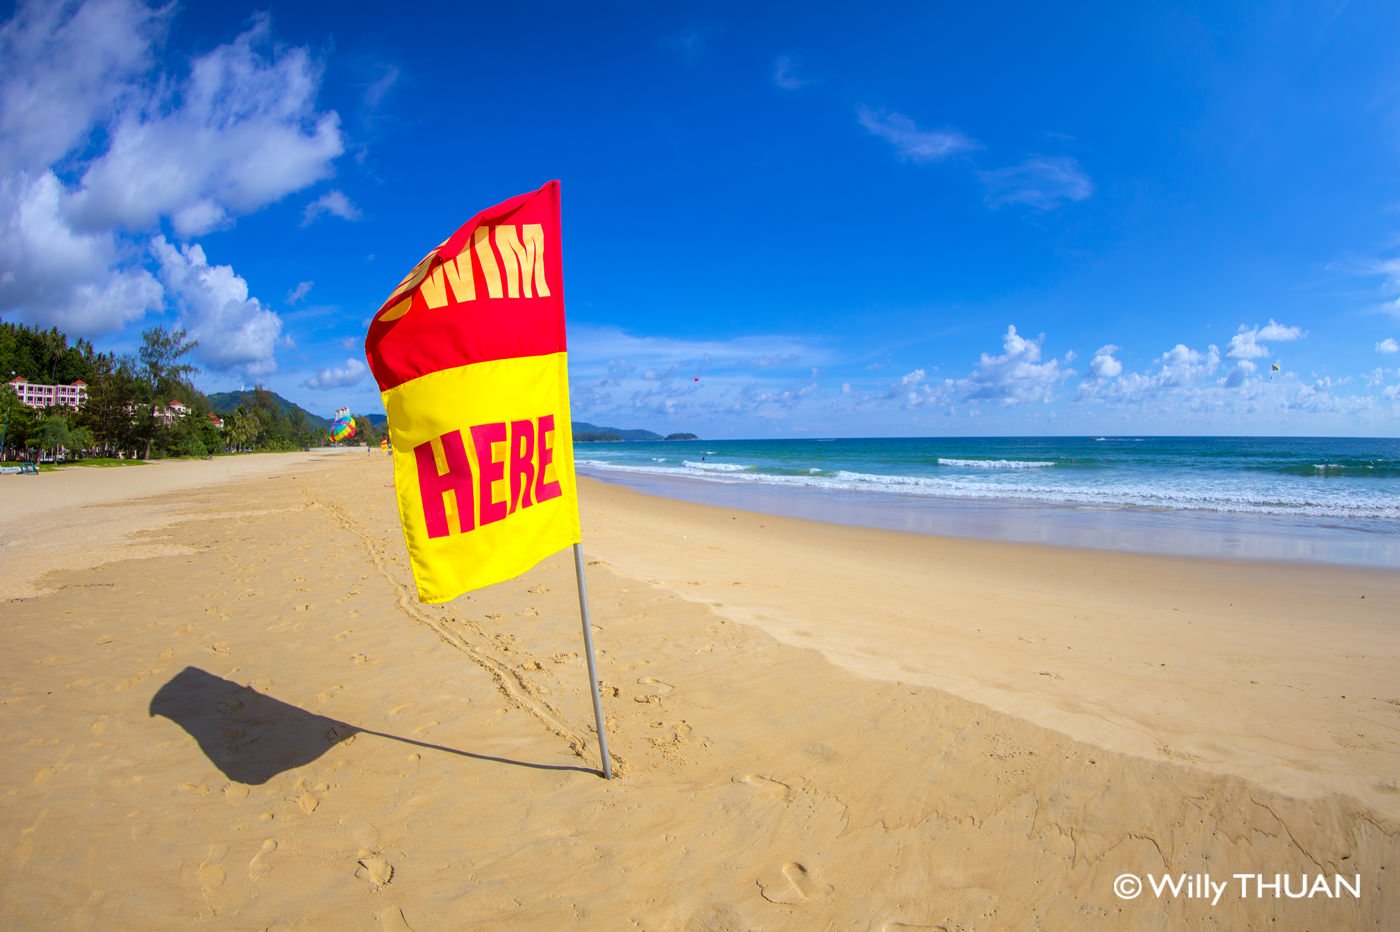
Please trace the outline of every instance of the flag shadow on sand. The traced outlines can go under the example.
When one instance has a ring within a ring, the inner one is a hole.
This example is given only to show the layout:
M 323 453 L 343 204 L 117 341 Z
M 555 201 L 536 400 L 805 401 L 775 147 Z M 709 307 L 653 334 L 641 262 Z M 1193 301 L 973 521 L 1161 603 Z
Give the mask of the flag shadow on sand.
M 315 761 L 334 746 L 358 734 L 372 735 L 432 750 L 483 761 L 540 769 L 598 773 L 583 767 L 531 763 L 472 753 L 366 729 L 293 706 L 248 687 L 188 666 L 159 689 L 150 702 L 149 715 L 168 718 L 192 736 L 209 760 L 231 781 L 259 786 L 277 775 Z

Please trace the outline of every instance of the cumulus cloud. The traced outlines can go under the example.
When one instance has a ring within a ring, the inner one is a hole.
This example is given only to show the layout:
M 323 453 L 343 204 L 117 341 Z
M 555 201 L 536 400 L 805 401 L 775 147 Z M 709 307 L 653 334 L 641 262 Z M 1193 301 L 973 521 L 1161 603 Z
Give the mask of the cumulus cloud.
M 1385 354 L 1391 354 L 1400 352 L 1400 344 L 1393 338 L 1387 338 L 1376 343 L 1375 346 L 1376 351 Z
M 1080 381 L 1079 398 L 1128 403 L 1141 403 L 1173 392 L 1180 393 L 1202 386 L 1218 387 L 1212 380 L 1220 365 L 1220 352 L 1213 344 L 1204 352 L 1179 343 L 1156 358 L 1146 370 L 1141 372 L 1126 372 L 1114 355 L 1118 348 L 1110 345 L 1099 350 L 1090 365 L 1091 375 L 1101 370 L 1105 375 Z M 1116 374 L 1110 377 L 1105 373 L 1117 369 Z
M 40 2 L 22 2 L 11 20 L 0 27 L 0 140 L 0 172 L 43 170 L 86 140 L 93 127 L 112 116 L 135 92 L 134 80 L 152 66 L 152 45 L 163 35 L 170 7 L 152 8 L 134 0 L 95 0 L 79 6 L 71 2 Z
M 1251 328 L 1241 324 L 1238 331 L 1229 342 L 1226 357 L 1247 360 L 1270 356 L 1270 350 L 1261 341 L 1287 342 L 1301 339 L 1305 334 L 1299 327 L 1281 325 L 1271 318 L 1268 324 Z
M 360 220 L 361 212 L 349 199 L 344 193 L 338 190 L 333 190 L 321 196 L 306 207 L 303 214 L 302 227 L 307 226 L 320 216 L 328 214 L 350 221 Z
M 321 73 L 304 48 L 272 49 L 269 18 L 260 15 L 246 33 L 194 60 L 189 80 L 175 92 L 155 93 L 140 106 L 125 110 L 111 129 L 109 149 L 87 167 L 71 207 L 79 222 L 90 227 L 148 228 L 164 215 L 182 237 L 203 234 L 225 223 L 232 216 L 253 211 L 330 175 L 332 161 L 344 151 L 336 113 L 316 113 L 314 103 Z
M 977 366 L 967 378 L 945 382 L 959 401 L 996 401 L 1005 405 L 1052 400 L 1055 386 L 1073 374 L 1073 370 L 1062 368 L 1058 358 L 1041 362 L 1044 335 L 1030 341 L 1019 334 L 1011 324 L 1003 338 L 1003 353 L 996 355 L 982 353 Z
M 359 383 L 368 371 L 366 364 L 359 359 L 351 358 L 346 360 L 343 366 L 336 368 L 323 368 L 315 375 L 306 380 L 305 386 L 314 389 L 326 389 L 350 387 Z
M 124 245 L 112 233 L 75 231 L 67 222 L 61 208 L 62 184 L 52 172 L 46 171 L 32 178 L 22 172 L 0 178 L 0 310 L 12 310 L 20 320 L 43 326 L 56 326 L 74 334 L 95 335 L 113 332 L 161 305 L 163 293 L 158 281 L 138 264 L 127 264 Z
M 253 377 L 275 372 L 274 350 L 282 329 L 282 321 L 276 313 L 264 307 L 256 297 L 250 297 L 247 283 L 228 266 L 211 266 L 202 248 L 196 244 L 177 247 L 158 235 L 152 242 L 152 250 L 169 293 L 184 313 L 184 324 L 190 335 L 200 342 L 196 352 L 202 361 L 215 370 L 241 370 Z
M 976 149 L 978 145 L 964 135 L 954 130 L 921 130 L 910 118 L 899 113 L 876 111 L 863 107 L 857 111 L 858 122 L 870 133 L 889 142 L 904 159 L 918 163 L 924 163 L 940 161 L 960 153 Z
M 159 70 L 154 63 L 174 6 L 153 7 L 136 0 L 88 0 L 84 2 L 24 2 L 0 29 L 0 311 L 41 326 L 56 325 L 79 337 L 116 331 L 165 306 L 168 297 L 203 308 L 180 293 L 168 295 L 147 267 L 149 259 L 174 248 L 149 238 L 163 219 L 183 238 L 212 230 L 327 176 L 342 147 L 337 114 L 314 109 L 321 73 L 306 51 L 275 46 L 266 16 L 236 39 L 192 60 L 188 77 Z M 230 358 L 261 367 L 271 362 L 260 350 L 264 333 L 280 329 L 280 320 L 245 312 Z M 215 365 L 221 350 L 202 348 L 208 361 Z
M 1055 209 L 1069 203 L 1084 200 L 1093 194 L 1094 186 L 1075 159 L 1066 157 L 1045 157 L 1035 156 L 1009 168 L 978 172 L 978 176 L 986 189 L 987 203 L 994 207 L 1010 204 L 1022 204 L 1042 211 Z
M 1120 350 L 1116 345 L 1108 344 L 1097 350 L 1090 363 L 1090 376 L 1095 379 L 1102 380 L 1115 378 L 1122 374 L 1123 368 L 1122 363 L 1113 355 Z

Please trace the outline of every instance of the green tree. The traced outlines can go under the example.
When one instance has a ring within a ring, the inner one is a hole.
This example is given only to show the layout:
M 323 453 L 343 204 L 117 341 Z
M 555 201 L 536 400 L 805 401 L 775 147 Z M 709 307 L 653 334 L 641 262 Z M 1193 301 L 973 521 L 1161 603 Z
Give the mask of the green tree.
M 91 446 L 93 439 L 92 432 L 84 427 L 73 425 L 69 415 L 57 409 L 51 409 L 39 419 L 35 428 L 28 437 L 27 444 L 31 447 L 51 453 L 56 460 L 60 454 L 71 454 L 78 453 Z
M 230 452 L 240 452 L 245 449 L 254 448 L 260 438 L 261 424 L 255 415 L 241 404 L 236 410 L 224 418 L 224 432 Z
M 179 361 L 197 346 L 197 341 L 186 341 L 187 332 L 181 329 L 170 332 L 159 326 L 142 332 L 143 344 L 138 353 L 137 375 L 141 383 L 144 403 L 149 407 L 149 415 L 144 419 L 145 457 L 149 460 L 152 445 L 160 423 L 154 413 L 156 406 L 165 405 L 178 394 L 191 395 L 194 391 L 189 379 L 198 371 L 192 364 Z
M 93 380 L 88 387 L 87 400 L 78 413 L 77 423 L 88 428 L 93 434 L 95 447 L 106 455 L 115 455 L 120 451 L 136 455 L 144 441 L 146 422 L 151 415 L 145 402 L 141 384 L 136 374 L 136 363 L 133 358 L 104 355 L 95 358 Z
M 32 410 L 23 405 L 9 384 L 0 385 L 0 460 L 8 459 L 7 453 L 9 449 L 25 446 L 34 419 Z

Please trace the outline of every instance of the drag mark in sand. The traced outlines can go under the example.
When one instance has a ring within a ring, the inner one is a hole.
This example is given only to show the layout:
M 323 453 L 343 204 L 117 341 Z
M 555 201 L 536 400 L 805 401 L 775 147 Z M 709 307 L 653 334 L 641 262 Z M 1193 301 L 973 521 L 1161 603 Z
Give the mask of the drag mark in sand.
M 494 655 L 510 651 L 495 642 L 477 623 L 465 618 L 438 618 L 418 602 L 412 587 L 404 582 L 401 574 L 395 572 L 379 544 L 359 528 L 339 504 L 319 497 L 311 488 L 303 485 L 303 492 L 310 501 L 329 512 L 339 525 L 360 540 L 375 566 L 394 589 L 398 606 L 404 615 L 434 631 L 441 640 L 461 653 L 487 673 L 507 700 L 517 708 L 530 714 L 552 733 L 565 740 L 573 753 L 581 759 L 588 759 L 592 737 L 569 725 L 552 705 L 540 695 L 538 689 L 515 667 Z M 613 754 L 614 769 L 622 773 L 626 764 Z

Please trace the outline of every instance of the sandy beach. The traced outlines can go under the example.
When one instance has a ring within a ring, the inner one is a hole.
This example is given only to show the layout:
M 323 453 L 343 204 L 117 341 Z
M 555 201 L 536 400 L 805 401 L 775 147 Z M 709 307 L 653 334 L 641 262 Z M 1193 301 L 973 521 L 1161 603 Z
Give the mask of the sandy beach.
M 600 779 L 570 553 L 555 555 L 522 577 L 436 607 L 417 604 L 392 495 L 389 459 L 345 450 L 0 477 L 0 599 L 6 648 L 1 699 L 0 918 L 12 929 L 946 929 L 1392 929 L 1400 916 L 1400 572 L 1335 566 L 1214 561 L 933 537 L 791 519 L 658 498 L 593 480 L 581 481 L 584 545 L 605 713 L 617 778 Z M 1172 896 L 1151 889 L 1161 877 L 1192 881 Z

